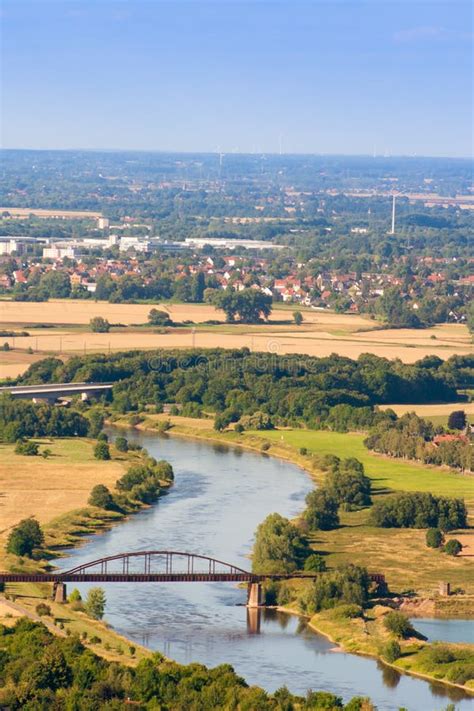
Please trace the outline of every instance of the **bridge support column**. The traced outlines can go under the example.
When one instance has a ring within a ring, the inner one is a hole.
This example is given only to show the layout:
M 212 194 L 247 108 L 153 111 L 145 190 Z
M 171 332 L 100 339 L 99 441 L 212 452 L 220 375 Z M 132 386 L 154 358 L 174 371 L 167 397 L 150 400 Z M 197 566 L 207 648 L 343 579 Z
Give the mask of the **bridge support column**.
M 259 607 L 263 605 L 263 592 L 261 583 L 249 583 L 248 585 L 247 608 L 255 608 Z
M 62 603 L 67 603 L 67 591 L 66 584 L 61 582 L 55 582 L 53 585 L 53 593 L 52 597 L 55 602 Z

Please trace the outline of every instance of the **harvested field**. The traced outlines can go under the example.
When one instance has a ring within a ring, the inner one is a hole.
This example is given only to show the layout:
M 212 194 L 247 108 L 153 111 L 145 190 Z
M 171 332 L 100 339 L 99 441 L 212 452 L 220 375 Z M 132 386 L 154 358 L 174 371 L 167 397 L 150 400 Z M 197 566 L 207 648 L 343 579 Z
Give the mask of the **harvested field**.
M 450 413 L 456 410 L 463 410 L 471 419 L 474 418 L 474 402 L 457 402 L 453 403 L 447 403 L 420 405 L 382 405 L 380 409 L 386 409 L 390 408 L 394 410 L 399 417 L 408 412 L 414 412 L 421 417 L 427 418 L 436 417 L 444 417 L 447 419 Z
M 0 444 L 0 548 L 4 543 L 10 528 L 26 517 L 34 515 L 42 525 L 67 512 L 85 506 L 92 487 L 100 482 L 112 488 L 125 469 L 121 460 L 99 461 L 93 457 L 93 442 L 82 439 L 60 439 L 56 440 L 41 440 L 41 451 L 48 447 L 52 452 L 52 456 L 47 459 L 18 455 L 14 453 L 14 445 Z
M 13 350 L 6 352 L 0 352 L 0 379 L 7 378 L 14 378 L 22 373 L 34 362 L 43 358 L 44 358 L 44 354 L 31 354 L 18 350 Z
M 171 328 L 167 330 L 138 328 L 137 324 L 145 324 L 152 304 L 111 304 L 104 302 L 61 300 L 51 300 L 48 304 L 0 301 L 0 327 L 21 329 L 27 327 L 31 335 L 27 337 L 5 338 L 11 347 L 47 354 L 67 353 L 104 352 L 128 349 L 185 348 L 193 347 L 210 348 L 220 347 L 232 349 L 246 347 L 253 351 L 281 354 L 303 354 L 324 357 L 334 353 L 353 358 L 369 352 L 385 358 L 399 358 L 407 364 L 434 353 L 445 360 L 455 354 L 471 354 L 473 346 L 466 326 L 446 324 L 423 330 L 409 329 L 380 329 L 375 322 L 358 315 L 336 314 L 311 310 L 303 310 L 305 322 L 299 327 L 292 323 L 291 309 L 275 307 L 269 324 L 250 326 L 242 324 L 228 324 L 223 321 L 223 314 L 210 305 L 198 304 L 159 304 L 159 308 L 167 311 L 175 322 L 191 321 L 197 325 L 194 331 L 189 327 Z M 105 317 L 113 324 L 123 324 L 124 328 L 104 334 L 92 334 L 87 327 L 91 318 L 99 315 Z M 61 328 L 34 328 L 35 324 L 57 325 Z M 220 320 L 219 325 L 210 325 L 203 322 Z

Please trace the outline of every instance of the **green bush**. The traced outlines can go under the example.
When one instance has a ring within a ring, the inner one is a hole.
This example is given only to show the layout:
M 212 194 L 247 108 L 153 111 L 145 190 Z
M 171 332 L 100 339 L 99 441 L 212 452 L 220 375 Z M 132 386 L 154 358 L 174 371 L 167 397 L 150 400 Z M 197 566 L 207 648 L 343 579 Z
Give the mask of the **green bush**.
M 399 643 L 395 640 L 391 640 L 384 646 L 383 651 L 383 657 L 390 663 L 392 663 L 399 659 L 401 655 L 401 648 Z
M 111 458 L 109 445 L 106 442 L 100 441 L 94 446 L 94 457 L 99 460 L 110 460 Z
M 115 446 L 118 451 L 123 452 L 128 452 L 129 447 L 128 444 L 128 440 L 124 437 L 120 436 L 115 439 Z
M 354 619 L 358 618 L 363 617 L 363 610 L 362 606 L 354 604 L 342 603 L 344 604 L 338 604 L 334 609 L 334 613 L 337 617 L 349 619 Z
M 319 554 L 313 553 L 307 557 L 304 563 L 304 570 L 307 572 L 324 572 L 327 568 L 324 558 Z
M 463 547 L 459 540 L 455 539 L 451 539 L 444 545 L 444 552 L 449 555 L 455 557 L 461 552 Z
M 426 546 L 433 548 L 439 548 L 442 546 L 444 537 L 442 531 L 438 528 L 430 528 L 426 533 Z
M 37 615 L 40 616 L 51 616 L 51 610 L 50 606 L 44 603 L 40 603 L 36 605 L 35 610 Z
M 26 441 L 18 441 L 15 448 L 15 453 L 26 456 L 34 456 L 38 455 L 39 449 L 39 444 L 28 440 Z
M 88 501 L 88 505 L 94 506 L 108 510 L 111 510 L 115 508 L 115 503 L 112 495 L 108 488 L 105 485 L 99 484 L 92 488 Z
M 391 611 L 384 617 L 384 625 L 387 630 L 399 637 L 404 638 L 410 637 L 414 633 L 414 629 L 406 615 L 398 611 Z

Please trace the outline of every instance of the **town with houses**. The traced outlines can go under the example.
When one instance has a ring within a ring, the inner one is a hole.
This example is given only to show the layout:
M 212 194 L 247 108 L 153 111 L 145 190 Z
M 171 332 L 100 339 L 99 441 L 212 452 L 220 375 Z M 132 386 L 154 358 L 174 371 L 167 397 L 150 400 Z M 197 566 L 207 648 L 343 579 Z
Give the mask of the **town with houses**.
M 153 237 L 127 235 L 127 227 L 142 228 L 142 232 L 151 229 L 147 225 L 128 221 L 112 226 L 107 218 L 100 216 L 96 218 L 96 237 L 78 237 L 68 240 L 14 236 L 0 237 L 0 293 L 8 294 L 19 300 L 25 300 L 28 287 L 40 283 L 42 276 L 50 272 L 61 272 L 69 278 L 69 288 L 62 288 L 61 296 L 72 296 L 76 298 L 105 298 L 99 286 L 104 277 L 116 283 L 128 279 L 145 288 L 167 273 L 176 283 L 202 273 L 205 286 L 220 289 L 231 288 L 239 292 L 249 287 L 260 290 L 275 301 L 315 308 L 333 308 L 337 311 L 353 313 L 364 311 L 390 288 L 399 289 L 414 311 L 418 311 L 420 298 L 427 294 L 446 293 L 465 302 L 474 288 L 474 274 L 452 279 L 451 272 L 457 261 L 455 257 L 410 257 L 416 264 L 408 279 L 382 263 L 377 271 L 345 271 L 329 268 L 321 269 L 320 261 L 315 258 L 303 263 L 298 261 L 290 247 L 260 240 L 190 237 L 180 241 L 168 241 Z M 446 321 L 463 323 L 466 314 L 453 308 L 448 311 Z M 161 297 L 170 299 L 174 294 L 165 290 Z M 351 233 L 362 233 L 366 228 L 354 227 Z M 408 261 L 402 256 L 401 263 Z

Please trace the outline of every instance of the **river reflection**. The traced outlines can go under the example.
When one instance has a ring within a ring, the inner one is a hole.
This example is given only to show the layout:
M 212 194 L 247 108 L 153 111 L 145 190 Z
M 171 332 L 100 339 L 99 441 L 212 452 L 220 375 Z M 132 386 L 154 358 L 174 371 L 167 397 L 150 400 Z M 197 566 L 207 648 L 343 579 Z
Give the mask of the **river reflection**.
M 322 636 L 315 634 L 302 619 L 269 609 L 253 618 L 245 606 L 246 590 L 227 583 L 165 584 L 106 584 L 107 604 L 106 620 L 122 634 L 183 663 L 199 662 L 212 666 L 227 662 L 251 684 L 258 684 L 271 691 L 286 684 L 292 692 L 304 694 L 308 689 L 324 689 L 339 694 L 346 700 L 356 695 L 370 696 L 380 711 L 396 711 L 401 706 L 413 711 L 437 711 L 454 695 L 444 687 L 434 689 L 426 682 L 404 675 L 395 677 L 392 671 L 370 659 L 334 651 L 334 645 Z M 59 561 L 60 568 L 67 569 L 80 563 L 125 551 L 160 549 L 180 550 L 208 555 L 244 568 L 250 568 L 249 555 L 256 526 L 272 511 L 292 518 L 303 508 L 305 495 L 312 487 L 309 477 L 300 469 L 286 462 L 237 449 L 131 430 L 124 435 L 144 445 L 154 457 L 170 460 L 175 470 L 176 485 L 152 508 L 141 512 L 103 535 L 92 538 L 82 548 L 72 551 L 70 557 Z M 455 705 L 460 710 L 468 709 L 469 701 L 464 698 Z

